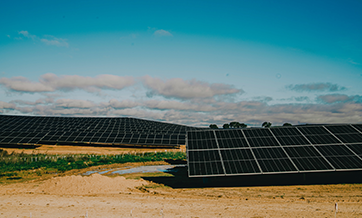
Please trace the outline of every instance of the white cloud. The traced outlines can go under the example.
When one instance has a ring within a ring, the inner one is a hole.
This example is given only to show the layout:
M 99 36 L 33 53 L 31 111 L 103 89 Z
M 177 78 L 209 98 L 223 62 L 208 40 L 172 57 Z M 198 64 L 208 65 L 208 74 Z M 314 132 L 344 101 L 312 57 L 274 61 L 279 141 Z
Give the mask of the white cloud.
M 163 110 L 177 110 L 184 111 L 182 110 L 195 111 L 211 111 L 216 110 L 216 108 L 210 105 L 201 104 L 197 104 L 188 102 L 188 103 L 176 101 L 162 100 L 150 100 L 145 102 L 144 101 L 144 106 L 150 109 Z
M 36 37 L 36 35 L 32 35 L 28 33 L 30 32 L 26 31 L 22 30 L 24 31 L 20 31 L 18 32 L 19 34 L 24 36 L 25 37 L 30 38 L 34 40 Z
M 157 29 L 154 33 L 155 36 L 173 36 L 170 32 L 162 29 L 158 30 Z
M 68 108 L 91 108 L 97 105 L 93 102 L 88 100 L 68 99 L 59 99 L 55 102 L 55 106 L 59 107 Z
M 60 47 L 68 47 L 69 45 L 66 41 L 66 39 L 58 38 L 52 36 L 52 37 L 48 38 L 50 39 L 43 38 L 39 40 L 47 45 L 54 45 Z
M 140 103 L 134 101 L 128 100 L 119 101 L 115 99 L 111 99 L 108 104 L 110 107 L 118 109 L 121 108 L 132 108 L 136 107 L 140 105 Z
M 78 89 L 82 89 L 88 91 L 90 91 L 86 89 L 94 88 L 99 89 L 114 89 L 119 90 L 132 85 L 136 82 L 133 77 L 125 77 L 105 74 L 94 77 L 86 77 L 75 75 L 68 75 L 59 77 L 54 74 L 48 73 L 41 76 L 41 83 L 48 84 L 48 85 L 57 89 L 69 90 Z
M 171 79 L 164 81 L 158 78 L 153 78 L 149 76 L 144 76 L 142 79 L 145 86 L 150 89 L 152 94 L 156 94 L 161 95 L 165 97 L 170 97 L 183 99 L 202 98 L 208 98 L 213 97 L 219 95 L 225 95 L 232 94 L 243 93 L 243 90 L 234 88 L 230 85 L 218 83 L 211 84 L 193 79 L 194 80 L 185 80 L 178 78 Z
M 37 82 L 33 82 L 24 77 L 14 77 L 10 78 L 0 78 L 0 84 L 4 85 L 7 88 L 13 91 L 24 92 L 46 92 L 55 91 L 55 89 L 54 88 L 49 86 L 49 85 Z
M 20 105 L 35 105 L 38 103 L 30 101 L 18 100 L 12 100 L 14 101 L 10 101 L 10 103 L 14 103 Z
M 90 92 L 98 92 L 102 89 L 113 89 L 120 90 L 126 87 L 133 85 L 135 82 L 132 77 L 125 77 L 110 75 L 105 74 L 94 77 L 87 77 L 75 75 L 58 76 L 54 74 L 48 73 L 41 76 L 39 82 L 33 82 L 24 77 L 0 78 L 0 84 L 13 91 L 24 92 L 52 92 L 58 90 L 68 90 L 81 89 Z
M 47 45 L 52 45 L 60 47 L 69 47 L 69 45 L 67 41 L 67 39 L 58 38 L 54 36 L 50 35 L 46 35 L 42 38 L 39 37 L 35 35 L 30 34 L 28 31 L 24 30 L 18 32 L 20 36 L 21 34 L 23 37 L 30 38 L 33 40 L 39 41 L 39 40 L 43 43 Z M 16 37 L 15 39 L 19 40 L 23 39 L 21 37 Z M 10 38 L 10 35 L 7 36 Z
M 259 126 L 265 121 L 269 121 L 276 125 L 280 125 L 286 122 L 294 124 L 301 123 L 355 123 L 362 119 L 362 104 L 354 101 L 342 102 L 338 101 L 331 104 L 283 104 L 269 105 L 265 102 L 251 101 L 231 102 L 209 101 L 200 101 L 195 102 L 189 101 L 183 102 L 171 100 L 162 100 L 138 101 L 126 100 L 120 101 L 113 99 L 108 102 L 98 104 L 88 100 L 76 99 L 59 99 L 53 104 L 38 104 L 24 101 L 25 107 L 16 107 L 15 103 L 20 105 L 21 101 L 17 100 L 9 103 L 0 101 L 0 110 L 5 111 L 8 109 L 22 113 L 40 115 L 95 116 L 129 116 L 189 125 L 207 126 L 212 123 L 217 123 L 220 127 L 224 123 L 228 123 L 232 121 L 236 121 Z
M 9 35 L 5 35 L 9 38 L 11 38 L 11 36 Z
M 356 65 L 360 65 L 360 63 L 356 62 L 353 60 L 349 60 L 350 63 Z
M 6 102 L 0 101 L 0 109 L 15 109 L 16 107 L 16 105 L 12 103 L 8 103 Z
M 347 89 L 346 87 L 340 86 L 336 84 L 328 83 L 310 83 L 308 84 L 301 84 L 291 85 L 287 85 L 286 88 L 293 91 L 303 92 L 305 91 L 309 92 L 316 91 L 327 91 L 331 92 L 338 91 L 342 91 Z
M 29 34 L 28 31 L 19 31 L 18 33 L 26 37 L 28 37 Z

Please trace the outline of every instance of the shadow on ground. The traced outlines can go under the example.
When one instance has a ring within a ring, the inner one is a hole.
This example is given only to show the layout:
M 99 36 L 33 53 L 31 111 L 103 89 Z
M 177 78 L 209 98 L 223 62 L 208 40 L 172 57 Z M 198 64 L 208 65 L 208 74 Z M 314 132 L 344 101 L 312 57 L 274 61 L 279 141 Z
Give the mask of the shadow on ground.
M 195 188 L 218 187 L 240 187 L 263 186 L 274 186 L 297 185 L 329 184 L 362 183 L 362 171 L 336 172 L 305 173 L 270 175 L 235 176 L 212 177 L 196 178 L 189 178 L 188 175 L 186 166 L 178 166 L 166 172 L 173 175 L 173 177 L 142 177 L 143 179 L 168 186 L 174 188 Z

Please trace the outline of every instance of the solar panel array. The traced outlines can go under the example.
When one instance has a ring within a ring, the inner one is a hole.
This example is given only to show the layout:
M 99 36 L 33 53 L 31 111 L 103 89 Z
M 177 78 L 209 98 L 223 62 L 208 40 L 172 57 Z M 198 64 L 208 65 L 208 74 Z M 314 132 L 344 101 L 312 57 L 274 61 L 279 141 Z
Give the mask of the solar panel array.
M 222 176 L 237 175 L 269 174 L 311 172 L 362 170 L 362 124 L 350 124 L 348 125 L 331 125 L 295 126 L 287 127 L 234 129 L 224 130 L 188 131 L 186 140 L 189 175 L 191 177 Z
M 59 143 L 68 144 L 86 143 L 93 144 L 124 145 L 153 145 L 170 146 L 185 145 L 186 130 L 201 129 L 197 128 L 181 125 L 145 120 L 141 119 L 120 117 L 118 118 L 103 118 L 81 117 L 48 117 L 26 116 L 14 116 L 0 115 L 0 144 L 55 144 Z

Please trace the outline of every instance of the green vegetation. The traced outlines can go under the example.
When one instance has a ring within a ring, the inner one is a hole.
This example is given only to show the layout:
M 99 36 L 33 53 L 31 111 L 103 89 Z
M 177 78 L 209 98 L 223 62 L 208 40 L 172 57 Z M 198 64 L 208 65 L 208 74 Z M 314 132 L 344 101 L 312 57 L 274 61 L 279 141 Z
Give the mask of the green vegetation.
M 223 128 L 225 129 L 234 128 L 246 128 L 247 126 L 246 124 L 237 122 L 234 121 L 234 122 L 227 123 L 223 124 Z M 211 124 L 210 127 L 211 128 L 215 127 L 213 126 L 215 125 L 217 129 L 217 126 L 215 124 Z
M 212 129 L 218 129 L 218 126 L 215 124 L 211 124 L 208 126 Z
M 270 128 L 272 124 L 271 122 L 264 122 L 262 125 L 262 127 L 266 128 Z
M 292 124 L 288 123 L 284 123 L 283 126 L 292 126 Z
M 224 130 L 225 129 L 229 129 L 230 125 L 226 123 L 223 125 Z
M 181 160 L 185 160 L 187 155 L 183 152 L 158 152 L 136 153 L 131 153 L 115 155 L 73 155 L 69 154 L 65 155 L 55 155 L 39 154 L 9 153 L 1 149 L 0 150 L 0 178 L 5 176 L 8 177 L 16 175 L 15 171 L 22 171 L 39 169 L 43 169 L 46 171 L 52 171 L 63 172 L 69 170 L 86 168 L 92 166 L 119 163 L 136 162 L 140 162 L 161 161 L 166 159 Z
M 248 126 L 246 124 L 237 122 L 230 122 L 229 126 L 231 127 L 229 128 L 245 128 Z

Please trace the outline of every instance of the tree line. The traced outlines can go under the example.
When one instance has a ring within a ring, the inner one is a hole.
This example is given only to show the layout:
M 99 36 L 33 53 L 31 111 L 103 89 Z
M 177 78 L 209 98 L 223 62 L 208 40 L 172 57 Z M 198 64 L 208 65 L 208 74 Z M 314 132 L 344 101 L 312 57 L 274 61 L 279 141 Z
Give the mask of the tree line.
M 246 128 L 247 126 L 247 124 L 238 122 L 232 122 L 223 124 L 222 128 L 224 129 L 237 128 Z M 263 122 L 261 126 L 265 128 L 269 128 L 273 125 L 271 124 L 273 123 L 267 121 Z M 218 129 L 219 127 L 215 124 L 211 124 L 210 123 L 209 128 L 214 129 Z M 292 126 L 292 124 L 288 123 L 284 123 L 283 126 Z

